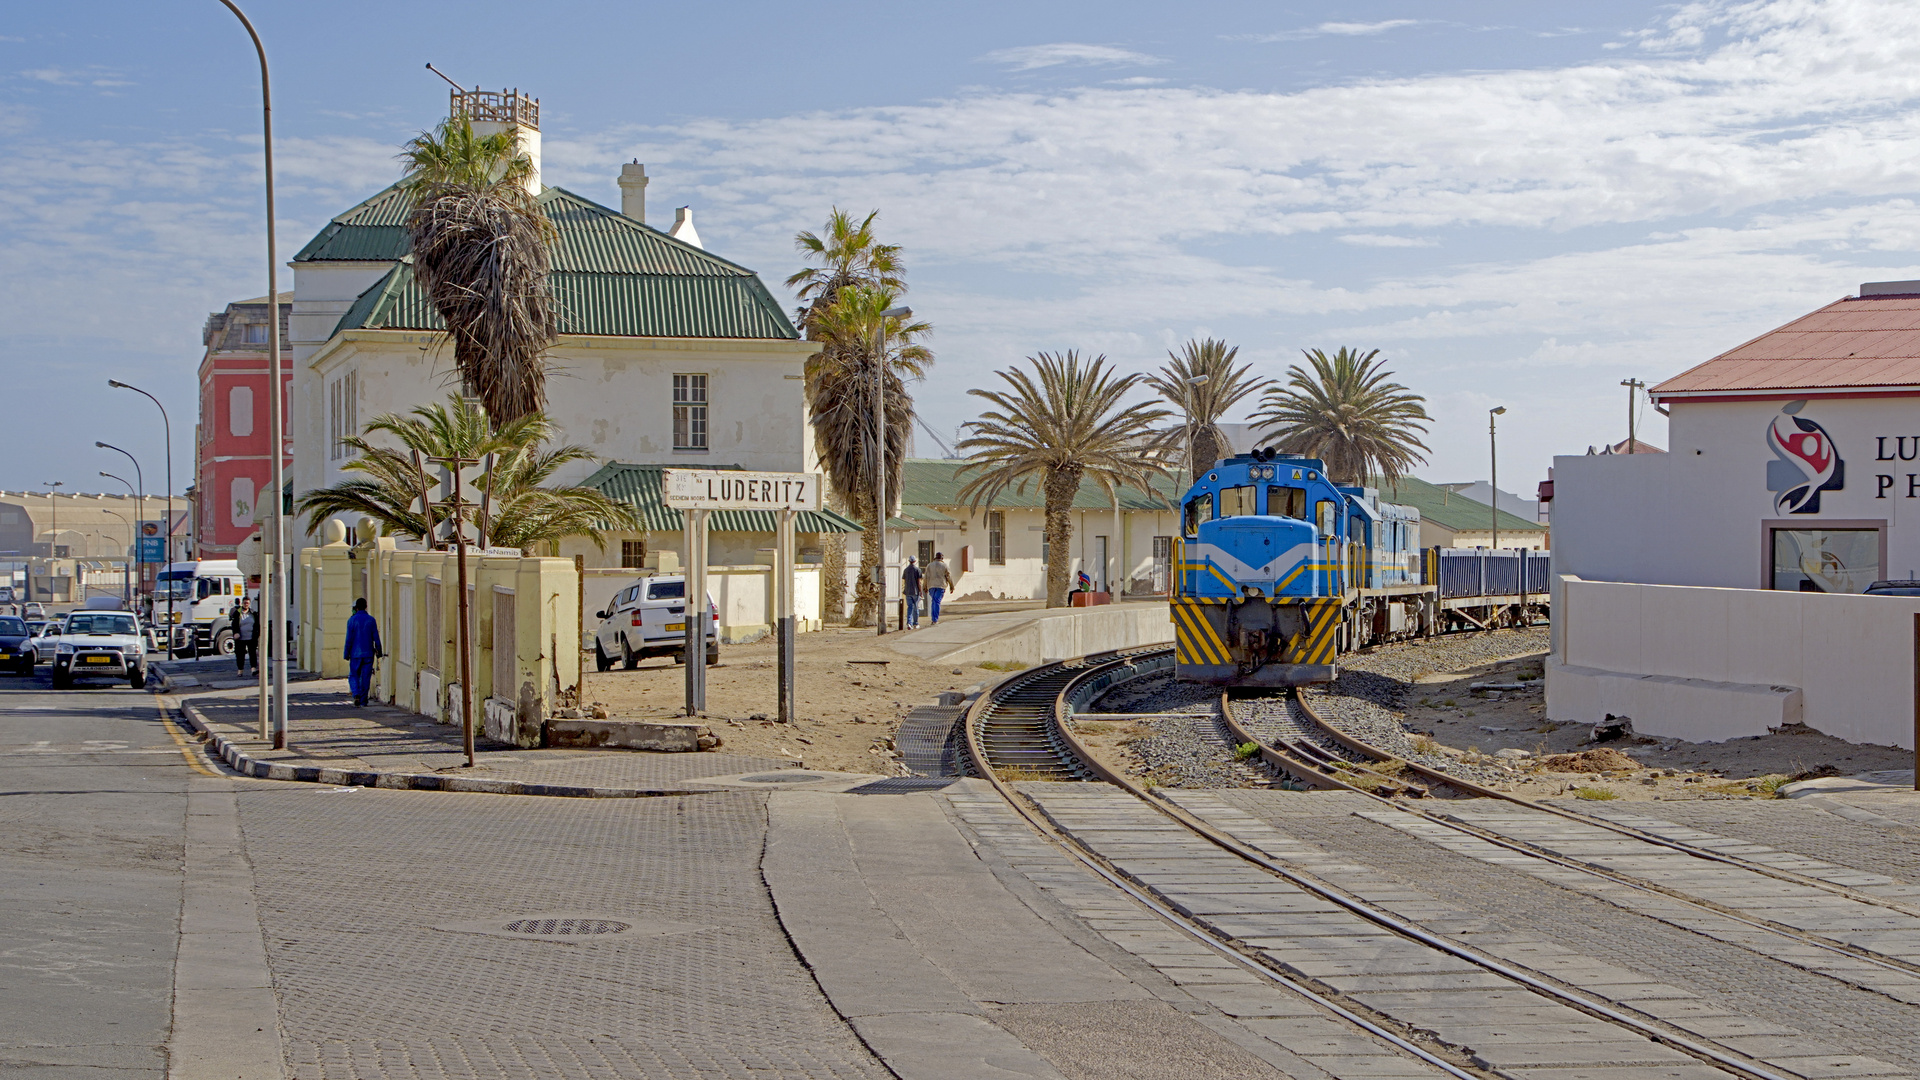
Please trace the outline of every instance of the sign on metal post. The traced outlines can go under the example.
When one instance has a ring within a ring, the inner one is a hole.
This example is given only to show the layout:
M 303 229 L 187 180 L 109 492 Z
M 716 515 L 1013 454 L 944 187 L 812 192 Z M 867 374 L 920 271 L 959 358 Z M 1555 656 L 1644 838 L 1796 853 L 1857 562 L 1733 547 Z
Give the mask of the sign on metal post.
M 705 712 L 705 661 L 708 611 L 705 582 L 708 512 L 716 510 L 773 511 L 776 519 L 775 617 L 779 714 L 783 722 L 792 722 L 795 696 L 794 636 L 795 632 L 794 532 L 796 512 L 821 509 L 821 477 L 817 474 L 674 469 L 664 472 L 664 500 L 669 507 L 684 511 L 688 563 L 686 570 L 687 631 L 686 646 L 686 711 L 690 716 Z
M 139 523 L 136 547 L 136 560 L 142 563 L 163 563 L 167 561 L 166 548 L 165 521 L 144 520 Z

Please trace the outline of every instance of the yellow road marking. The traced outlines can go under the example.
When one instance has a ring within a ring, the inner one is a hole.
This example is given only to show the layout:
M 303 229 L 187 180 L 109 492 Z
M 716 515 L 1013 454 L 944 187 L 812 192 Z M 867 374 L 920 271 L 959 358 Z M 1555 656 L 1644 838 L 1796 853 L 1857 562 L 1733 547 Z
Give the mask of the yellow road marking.
M 205 764 L 208 757 L 204 745 L 190 742 L 180 732 L 181 722 L 157 699 L 154 704 L 166 732 L 178 747 L 187 764 L 197 772 L 203 775 L 216 778 L 235 778 L 227 774 L 216 771 Z

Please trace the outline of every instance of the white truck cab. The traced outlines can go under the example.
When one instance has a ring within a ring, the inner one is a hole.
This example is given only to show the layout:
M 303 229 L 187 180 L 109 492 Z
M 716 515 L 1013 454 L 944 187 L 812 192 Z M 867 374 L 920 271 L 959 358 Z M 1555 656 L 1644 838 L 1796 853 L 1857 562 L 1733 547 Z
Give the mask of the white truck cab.
M 168 603 L 171 598 L 174 651 L 189 651 L 195 654 L 230 655 L 233 651 L 233 631 L 226 613 L 247 595 L 247 579 L 235 560 L 203 560 L 168 563 L 159 573 L 153 595 L 153 620 L 165 627 L 169 618 Z
M 678 662 L 685 662 L 686 607 L 684 574 L 641 577 L 617 592 L 606 610 L 595 613 L 601 621 L 595 635 L 595 658 L 598 671 L 608 671 L 616 661 L 631 671 L 643 657 L 670 655 Z M 717 608 L 708 597 L 709 614 L 705 663 L 710 665 L 718 663 L 717 628 Z
M 77 678 L 125 678 L 134 689 L 143 689 L 147 684 L 145 641 L 137 614 L 119 607 L 117 598 L 90 598 L 84 607 L 67 613 L 59 633 L 36 641 L 36 650 L 43 655 L 52 652 L 52 683 L 57 690 L 71 688 Z

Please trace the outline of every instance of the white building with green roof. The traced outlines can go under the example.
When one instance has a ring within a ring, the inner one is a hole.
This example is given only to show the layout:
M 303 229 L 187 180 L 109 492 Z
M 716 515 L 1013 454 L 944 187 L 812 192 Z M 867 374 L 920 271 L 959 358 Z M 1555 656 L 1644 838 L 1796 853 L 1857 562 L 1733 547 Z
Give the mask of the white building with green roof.
M 556 228 L 550 283 L 561 314 L 561 336 L 549 353 L 548 412 L 565 441 L 586 445 L 605 461 L 654 466 L 812 472 L 814 461 L 803 392 L 804 362 L 814 352 L 754 271 L 701 249 L 686 213 L 672 236 L 645 223 L 643 170 L 631 164 L 622 170 L 623 209 L 614 210 L 562 189 L 542 186 L 537 199 Z M 290 331 L 293 377 L 288 425 L 296 493 L 336 483 L 351 455 L 341 441 L 374 416 L 440 400 L 459 385 L 445 328 L 414 276 L 405 219 L 408 201 L 396 185 L 335 217 L 295 255 Z M 455 92 L 452 107 L 477 117 L 509 111 L 529 134 L 522 147 L 538 158 L 538 103 L 520 96 Z M 617 541 L 604 556 L 587 544 L 589 564 L 622 565 Z M 595 473 L 597 466 L 584 462 L 558 481 L 579 483 Z M 763 543 L 755 536 L 738 542 L 749 555 Z M 726 557 L 727 539 L 716 535 L 716 560 Z

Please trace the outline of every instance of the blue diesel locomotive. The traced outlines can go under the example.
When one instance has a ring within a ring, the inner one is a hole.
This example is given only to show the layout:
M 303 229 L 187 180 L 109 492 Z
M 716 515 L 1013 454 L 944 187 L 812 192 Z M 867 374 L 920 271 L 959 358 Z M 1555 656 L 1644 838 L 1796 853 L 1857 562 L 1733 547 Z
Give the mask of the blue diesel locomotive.
M 1338 652 L 1394 638 L 1433 633 L 1437 624 L 1434 588 L 1424 583 L 1418 510 L 1381 503 L 1372 489 L 1334 485 L 1319 460 L 1261 450 L 1220 461 L 1197 478 L 1184 497 L 1172 616 L 1176 631 L 1176 678 L 1224 686 L 1287 686 L 1332 680 Z

